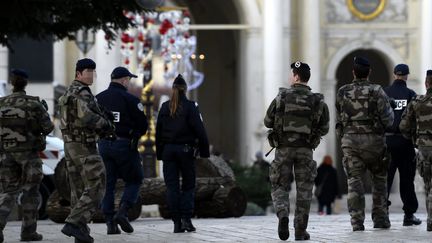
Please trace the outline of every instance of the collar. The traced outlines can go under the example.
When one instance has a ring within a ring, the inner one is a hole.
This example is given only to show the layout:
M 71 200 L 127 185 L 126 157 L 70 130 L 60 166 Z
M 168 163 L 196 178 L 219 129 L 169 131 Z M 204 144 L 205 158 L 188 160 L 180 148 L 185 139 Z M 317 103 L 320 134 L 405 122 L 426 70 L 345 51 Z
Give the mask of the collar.
M 405 86 L 406 88 L 407 85 L 405 80 L 397 79 L 393 81 L 393 84 L 398 85 Z
M 10 95 L 15 96 L 26 95 L 26 92 L 24 91 L 17 91 L 15 92 L 14 92 Z
M 306 84 L 300 83 L 296 83 L 290 86 L 293 88 L 300 89 L 304 89 L 311 90 L 311 88 Z
M 366 78 L 362 79 L 355 78 L 353 81 L 353 83 L 357 83 L 368 82 L 370 81 Z
M 109 85 L 109 88 L 120 89 L 126 91 L 127 91 L 127 88 L 121 84 L 115 82 L 111 82 Z
M 89 86 L 81 81 L 75 79 L 73 82 L 77 83 L 78 85 L 87 86 Z

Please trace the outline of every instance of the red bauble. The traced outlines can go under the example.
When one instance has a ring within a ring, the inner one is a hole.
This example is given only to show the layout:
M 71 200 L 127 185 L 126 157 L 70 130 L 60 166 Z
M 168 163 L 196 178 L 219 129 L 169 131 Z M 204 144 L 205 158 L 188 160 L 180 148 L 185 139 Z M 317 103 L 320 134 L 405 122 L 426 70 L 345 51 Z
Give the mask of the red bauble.
M 139 33 L 137 39 L 139 40 L 137 41 L 144 42 L 145 40 L 145 38 L 143 34 L 141 33 Z
M 122 44 L 120 48 L 122 49 L 125 49 L 125 46 L 123 45 Z
M 183 13 L 183 17 L 189 17 L 189 19 L 191 15 L 189 11 L 188 10 L 184 10 Z
M 130 46 L 129 48 L 130 50 L 134 50 L 134 46 Z
M 175 43 L 175 39 L 171 38 L 170 37 L 169 42 L 170 44 L 174 44 Z
M 188 39 L 189 37 L 190 39 L 190 34 L 187 32 L 184 33 L 184 38 Z
M 128 43 L 129 42 L 131 43 L 134 42 L 134 38 L 130 36 L 129 37 Z
M 128 34 L 127 33 L 123 33 L 121 36 L 121 41 L 124 43 L 128 43 L 129 42 L 129 38 L 130 38 Z
M 125 59 L 124 63 L 127 65 L 130 63 L 129 59 Z

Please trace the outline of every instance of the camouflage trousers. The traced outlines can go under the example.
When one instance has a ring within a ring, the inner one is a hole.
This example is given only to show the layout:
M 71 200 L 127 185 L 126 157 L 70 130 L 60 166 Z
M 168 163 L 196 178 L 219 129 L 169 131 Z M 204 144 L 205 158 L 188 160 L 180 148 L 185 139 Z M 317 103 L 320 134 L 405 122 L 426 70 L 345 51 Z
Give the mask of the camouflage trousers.
M 419 149 L 417 157 L 417 166 L 419 174 L 419 175 L 423 177 L 424 182 L 425 186 L 426 200 L 426 205 L 428 217 L 427 218 L 427 222 L 429 225 L 432 224 L 432 147 L 419 147 Z
M 372 191 L 373 197 L 372 220 L 376 223 L 386 222 L 389 221 L 387 203 L 387 176 L 388 158 L 386 155 L 386 147 L 384 137 L 372 134 L 347 134 L 342 138 L 343 164 L 347 176 L 348 184 L 348 196 L 347 200 L 349 212 L 351 216 L 351 222 L 352 226 L 363 225 L 365 218 L 365 192 L 362 179 L 366 171 L 369 170 L 372 177 Z
M 3 230 L 7 222 L 7 218 L 14 206 L 19 193 L 22 192 L 21 200 L 22 210 L 22 225 L 21 230 L 22 234 L 30 234 L 36 232 L 38 213 L 38 206 L 40 202 L 39 192 L 39 186 L 43 178 L 42 167 L 42 162 L 37 153 L 33 151 L 24 151 L 26 152 L 1 153 L 0 170 L 0 230 Z
M 98 153 L 95 143 L 91 144 L 86 144 L 71 142 L 69 143 L 65 143 L 65 156 L 69 181 L 71 189 L 71 212 L 65 221 L 77 225 L 85 225 L 90 221 L 93 214 L 100 205 L 102 199 L 105 192 L 106 173 L 104 165 L 100 156 Z
M 289 201 L 290 176 L 293 172 L 294 167 L 294 176 L 296 183 L 297 196 L 294 223 L 294 227 L 300 229 L 306 229 L 307 227 L 312 196 L 312 191 L 317 171 L 317 166 L 312 157 L 313 154 L 311 148 L 281 147 L 276 149 L 275 159 L 271 164 L 270 172 L 271 194 L 274 206 L 277 214 L 279 218 L 284 217 L 288 217 L 290 208 Z

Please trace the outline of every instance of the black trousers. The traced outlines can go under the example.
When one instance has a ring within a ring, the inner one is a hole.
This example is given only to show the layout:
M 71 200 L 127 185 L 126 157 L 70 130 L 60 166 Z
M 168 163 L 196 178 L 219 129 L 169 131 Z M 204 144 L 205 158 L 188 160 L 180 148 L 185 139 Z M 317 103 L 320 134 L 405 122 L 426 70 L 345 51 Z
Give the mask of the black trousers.
M 167 203 L 173 220 L 175 221 L 181 218 L 191 218 L 194 210 L 194 199 L 196 178 L 195 167 L 195 160 L 192 147 L 186 145 L 166 144 L 163 149 L 162 155 L 164 179 L 167 189 Z M 182 182 L 180 187 L 180 174 L 182 178 Z
M 418 202 L 415 191 L 414 183 L 414 179 L 416 170 L 415 153 L 414 148 L 411 142 L 401 137 L 392 136 L 387 138 L 387 142 L 388 148 L 391 158 L 389 165 L 388 174 L 388 192 L 390 193 L 396 171 L 397 170 L 399 171 L 400 185 L 399 183 L 400 196 L 403 203 L 403 210 L 405 214 L 412 214 L 416 212 L 418 208 Z

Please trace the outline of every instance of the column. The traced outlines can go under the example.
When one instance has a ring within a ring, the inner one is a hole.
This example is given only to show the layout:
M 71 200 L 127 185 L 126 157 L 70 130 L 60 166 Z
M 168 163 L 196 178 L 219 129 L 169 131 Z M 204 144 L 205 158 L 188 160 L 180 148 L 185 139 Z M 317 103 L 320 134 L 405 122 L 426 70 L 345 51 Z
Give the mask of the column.
M 421 37 L 421 68 L 419 76 L 420 81 L 421 94 L 425 93 L 426 91 L 423 81 L 426 74 L 426 70 L 432 69 L 432 30 L 431 26 L 432 22 L 432 18 L 430 13 L 432 12 L 432 1 L 428 0 L 421 0 L 421 14 L 422 18 Z
M 311 68 L 311 77 L 309 81 L 309 84 L 313 92 L 320 92 L 321 55 L 320 54 L 320 15 L 319 6 L 321 1 L 313 0 L 303 0 L 299 6 L 299 12 L 301 13 L 298 17 L 298 25 L 300 32 L 300 38 L 299 42 L 301 47 L 301 51 L 302 61 L 308 63 Z
M 9 63 L 8 56 L 8 48 L 3 46 L 0 46 L 0 80 L 7 80 L 9 76 L 9 70 L 8 61 Z
M 263 62 L 264 70 L 263 69 L 264 77 L 264 104 L 267 108 L 278 92 L 278 88 L 283 84 L 283 57 L 284 56 L 283 49 L 283 33 L 284 31 L 282 11 L 286 13 L 291 13 L 282 7 L 283 0 L 265 0 L 263 3 L 263 50 L 264 64 Z

